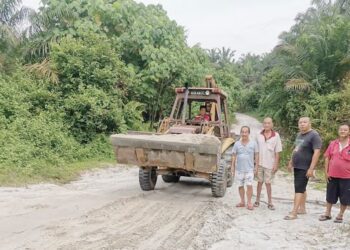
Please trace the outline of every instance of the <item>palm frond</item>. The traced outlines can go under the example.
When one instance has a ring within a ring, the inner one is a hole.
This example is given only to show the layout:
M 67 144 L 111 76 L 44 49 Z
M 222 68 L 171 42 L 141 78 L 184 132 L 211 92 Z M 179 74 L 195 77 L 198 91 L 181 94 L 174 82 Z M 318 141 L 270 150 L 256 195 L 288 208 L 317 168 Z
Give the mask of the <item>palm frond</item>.
M 285 89 L 291 91 L 310 91 L 311 89 L 311 84 L 304 79 L 302 78 L 295 78 L 288 80 L 285 85 Z
M 342 59 L 339 63 L 341 65 L 350 65 L 350 55 L 348 55 Z
M 18 36 L 14 29 L 12 29 L 9 25 L 0 23 L 0 39 L 3 40 L 8 44 L 14 46 L 18 44 Z
M 13 14 L 8 21 L 9 25 L 13 26 L 14 27 L 18 25 L 28 19 L 29 16 L 34 12 L 36 12 L 33 9 L 25 7 L 21 7 L 19 10 L 14 13 Z
M 6 61 L 5 55 L 0 53 L 0 71 L 3 70 L 5 63 L 5 59 Z
M 1 0 L 0 3 L 0 23 L 4 23 L 9 24 L 9 21 L 14 14 L 15 13 L 17 12 L 18 8 L 18 7 L 22 2 L 22 0 Z
M 56 71 L 52 68 L 50 61 L 46 58 L 40 63 L 36 63 L 31 65 L 26 65 L 25 67 L 29 72 L 34 74 L 39 77 L 46 79 L 53 83 L 57 84 L 59 81 L 58 75 Z
M 278 45 L 273 49 L 280 53 L 289 55 L 293 56 L 297 56 L 298 55 L 297 48 L 295 46 L 288 44 L 280 44 Z

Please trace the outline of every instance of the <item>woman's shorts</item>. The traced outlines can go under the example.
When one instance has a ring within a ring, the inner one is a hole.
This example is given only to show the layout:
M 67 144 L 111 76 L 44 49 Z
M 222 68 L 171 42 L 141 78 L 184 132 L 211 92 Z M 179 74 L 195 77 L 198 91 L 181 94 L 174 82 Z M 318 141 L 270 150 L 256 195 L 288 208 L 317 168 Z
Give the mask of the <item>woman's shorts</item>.
M 245 185 L 253 185 L 254 176 L 254 172 L 252 171 L 245 172 L 237 171 L 236 170 L 235 177 L 239 187 L 241 187 Z

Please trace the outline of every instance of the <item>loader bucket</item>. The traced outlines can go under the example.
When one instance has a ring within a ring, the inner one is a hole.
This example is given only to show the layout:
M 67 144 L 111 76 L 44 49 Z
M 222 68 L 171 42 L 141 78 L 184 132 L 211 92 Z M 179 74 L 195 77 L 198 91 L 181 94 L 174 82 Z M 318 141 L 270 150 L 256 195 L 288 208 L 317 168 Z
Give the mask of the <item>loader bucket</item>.
M 111 136 L 111 142 L 112 142 L 118 163 L 135 165 L 145 167 L 157 166 L 170 168 L 183 169 L 189 171 L 207 173 L 211 173 L 216 171 L 221 155 L 221 141 L 216 137 L 211 135 L 195 134 L 164 134 L 158 135 L 152 134 L 148 135 L 142 134 L 117 134 Z

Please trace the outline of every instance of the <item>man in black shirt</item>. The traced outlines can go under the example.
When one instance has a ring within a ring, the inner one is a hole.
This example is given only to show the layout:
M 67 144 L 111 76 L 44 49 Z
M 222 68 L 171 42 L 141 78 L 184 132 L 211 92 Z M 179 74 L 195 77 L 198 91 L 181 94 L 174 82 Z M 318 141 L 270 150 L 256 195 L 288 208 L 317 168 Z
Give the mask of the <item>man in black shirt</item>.
M 308 178 L 314 176 L 314 171 L 320 156 L 320 151 L 322 144 L 321 138 L 317 132 L 311 128 L 311 122 L 309 117 L 303 117 L 299 119 L 298 125 L 300 132 L 299 132 L 295 141 L 295 147 L 292 154 L 292 158 L 287 166 L 289 170 L 294 170 L 294 186 L 295 188 L 294 205 L 292 212 L 283 219 L 292 220 L 297 218 L 297 214 L 305 214 L 306 212 L 305 206 L 306 198 L 306 187 L 308 182 Z

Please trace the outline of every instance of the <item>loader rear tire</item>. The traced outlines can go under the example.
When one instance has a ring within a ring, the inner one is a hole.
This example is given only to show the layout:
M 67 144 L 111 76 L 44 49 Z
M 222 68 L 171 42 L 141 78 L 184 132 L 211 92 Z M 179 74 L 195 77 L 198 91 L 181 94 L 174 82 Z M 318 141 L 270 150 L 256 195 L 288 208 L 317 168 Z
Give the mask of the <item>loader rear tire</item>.
M 157 181 L 157 177 L 156 168 L 139 168 L 139 182 L 140 186 L 143 191 L 147 191 L 154 190 Z
M 227 187 L 231 187 L 233 184 L 234 179 L 232 173 L 231 172 L 228 174 Z M 229 171 L 231 171 L 230 168 Z
M 169 183 L 175 183 L 179 182 L 180 176 L 172 175 L 162 175 L 162 178 L 164 182 Z
M 227 186 L 227 170 L 224 164 L 220 164 L 217 171 L 212 174 L 211 182 L 211 186 L 212 194 L 214 197 L 223 197 L 225 194 Z

